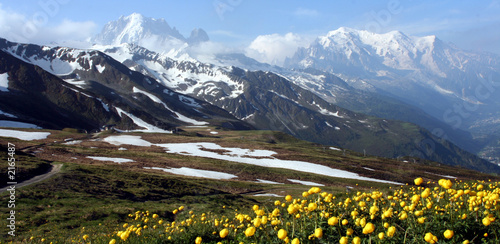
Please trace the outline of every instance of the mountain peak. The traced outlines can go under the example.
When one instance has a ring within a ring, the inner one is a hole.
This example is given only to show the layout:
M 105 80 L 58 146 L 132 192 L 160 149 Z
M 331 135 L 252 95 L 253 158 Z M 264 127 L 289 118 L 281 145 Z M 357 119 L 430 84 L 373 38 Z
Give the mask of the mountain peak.
M 197 44 L 197 43 L 209 41 L 209 37 L 208 35 L 203 29 L 199 28 L 194 28 L 196 29 L 193 29 L 187 41 L 191 44 Z
M 162 18 L 158 19 L 146 17 L 139 13 L 133 13 L 127 16 L 122 16 L 117 20 L 111 21 L 106 24 L 100 33 L 93 38 L 93 42 L 104 45 L 119 45 L 125 43 L 135 44 L 157 52 L 167 52 L 173 49 L 177 49 L 183 46 L 187 43 L 207 41 L 208 39 L 206 32 L 201 29 L 196 29 L 191 33 L 191 37 L 188 39 L 181 35 L 177 29 L 172 27 Z

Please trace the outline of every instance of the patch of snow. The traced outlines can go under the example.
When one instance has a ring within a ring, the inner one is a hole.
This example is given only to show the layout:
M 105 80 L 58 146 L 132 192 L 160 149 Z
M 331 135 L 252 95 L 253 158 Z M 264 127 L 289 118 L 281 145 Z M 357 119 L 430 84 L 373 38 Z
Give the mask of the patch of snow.
M 266 193 L 262 194 L 256 194 L 252 196 L 261 197 L 283 197 L 283 196 L 271 193 Z
M 197 121 L 193 119 L 187 117 L 171 109 L 160 99 L 152 94 L 141 90 L 135 87 L 133 87 L 133 92 L 136 93 L 140 93 L 147 96 L 154 102 L 162 105 L 168 110 L 176 115 L 178 120 L 195 125 L 205 125 L 209 123 L 207 122 L 203 122 Z
M 376 171 L 375 170 L 367 167 L 363 167 L 364 169 L 372 171 Z
M 340 130 L 340 128 L 336 126 L 334 129 L 336 130 Z
M 219 133 L 215 131 L 211 131 L 210 134 L 217 134 Z
M 103 100 L 99 98 L 95 98 L 99 101 L 100 101 L 104 109 L 108 112 L 110 112 L 109 106 L 102 101 Z
M 110 136 L 103 139 L 103 141 L 107 142 L 114 145 L 126 145 L 141 146 L 151 147 L 153 144 L 149 142 L 142 139 L 141 140 L 141 136 L 124 135 L 120 135 L 118 136 Z
M 87 156 L 87 158 L 88 158 L 99 161 L 110 161 L 121 164 L 121 163 L 134 162 L 134 160 L 122 158 L 103 157 L 97 156 Z
M 334 150 L 341 151 L 343 150 L 335 147 L 330 147 L 329 149 Z
M 118 150 L 122 151 L 129 150 L 127 148 L 121 147 L 119 148 L 118 149 Z
M 195 143 L 180 143 L 158 144 L 152 144 L 139 138 L 133 138 L 135 140 L 131 142 L 135 144 L 138 142 L 148 145 L 153 145 L 165 148 L 166 152 L 189 156 L 194 156 L 210 158 L 224 160 L 233 162 L 249 164 L 264 167 L 279 168 L 317 174 L 332 177 L 345 178 L 368 181 L 372 181 L 400 185 L 400 183 L 396 182 L 382 180 L 365 177 L 359 175 L 348 171 L 331 168 L 327 166 L 301 161 L 289 160 L 282 160 L 271 157 L 273 155 L 277 153 L 269 150 L 254 150 L 238 148 L 227 148 L 214 143 L 203 142 Z M 225 152 L 221 154 L 216 152 L 206 150 L 222 150 Z
M 134 121 L 133 122 L 138 126 L 146 129 L 140 130 L 134 130 L 132 131 L 138 132 L 142 132 L 161 133 L 172 133 L 172 131 L 169 131 L 161 129 L 148 123 L 147 123 L 141 119 L 131 114 L 126 112 L 123 110 L 117 107 L 115 108 L 120 116 L 121 118 L 122 114 L 124 114 Z
M 310 186 L 325 186 L 322 184 L 309 181 L 305 181 L 293 179 L 288 179 L 288 181 L 292 181 L 291 182 L 300 184 Z
M 161 170 L 172 174 L 188 176 L 205 178 L 214 179 L 228 179 L 237 178 L 237 176 L 235 175 L 221 172 L 206 170 L 195 169 L 186 167 L 176 168 L 169 168 L 149 167 L 144 167 L 144 169 L 148 169 Z
M 257 179 L 258 184 L 259 183 L 270 184 L 284 184 L 282 183 L 276 182 L 267 180 Z
M 202 108 L 202 106 L 196 102 L 193 98 L 181 95 L 179 95 L 179 97 L 180 101 L 186 104 L 187 105 L 198 108 Z
M 101 73 L 105 70 L 105 66 L 97 65 L 95 65 L 95 66 L 99 73 Z
M 62 144 L 69 145 L 74 145 L 79 144 L 83 141 L 79 140 L 72 140 L 74 141 L 69 141 Z
M 30 132 L 14 130 L 2 129 L 0 129 L 0 135 L 3 137 L 11 137 L 26 141 L 47 139 L 46 138 L 52 133 L 48 132 Z
M 18 117 L 9 113 L 4 112 L 0 110 L 0 115 L 3 115 L 7 117 L 13 118 L 17 118 Z
M 8 86 L 9 88 L 8 82 L 9 84 L 8 77 L 8 73 L 2 73 L 4 74 L 0 74 L 0 91 L 3 92 L 7 92 L 9 91 Z
M 86 82 L 82 80 L 72 79 L 64 79 L 64 81 L 68 83 L 76 86 L 82 89 L 84 89 L 84 87 L 86 84 Z

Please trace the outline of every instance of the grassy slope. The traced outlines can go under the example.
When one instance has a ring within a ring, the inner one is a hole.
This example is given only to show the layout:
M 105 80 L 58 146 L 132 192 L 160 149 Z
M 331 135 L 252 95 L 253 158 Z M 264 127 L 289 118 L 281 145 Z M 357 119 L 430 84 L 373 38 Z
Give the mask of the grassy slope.
M 287 182 L 286 179 L 299 179 L 325 184 L 324 189 L 332 192 L 343 193 L 347 185 L 366 190 L 372 187 L 389 190 L 387 185 L 377 183 L 335 178 L 280 169 L 273 169 L 197 157 L 169 154 L 156 147 L 115 146 L 100 141 L 86 139 L 81 144 L 69 145 L 54 142 L 62 142 L 68 138 L 85 138 L 85 135 L 69 131 L 50 131 L 53 133 L 46 140 L 25 142 L 14 139 L 0 139 L 1 146 L 11 142 L 16 144 L 17 150 L 38 151 L 36 158 L 28 156 L 19 157 L 18 165 L 25 167 L 43 162 L 64 162 L 64 167 L 58 175 L 40 183 L 17 189 L 16 194 L 16 221 L 17 233 L 16 242 L 33 236 L 61 243 L 70 242 L 69 236 L 75 237 L 87 233 L 100 233 L 104 236 L 117 228 L 127 215 L 138 210 L 148 210 L 173 219 L 172 210 L 181 205 L 186 205 L 189 210 L 220 212 L 225 211 L 220 207 L 224 205 L 238 208 L 253 204 L 257 201 L 263 203 L 268 202 L 272 197 L 254 197 L 254 193 L 274 193 L 280 195 L 292 194 L 296 195 L 310 187 Z M 268 131 L 221 131 L 216 135 L 211 134 L 206 128 L 190 128 L 176 135 L 139 134 L 142 138 L 154 143 L 214 141 L 222 146 L 272 150 L 277 152 L 276 158 L 308 161 L 358 173 L 365 176 L 402 182 L 411 182 L 417 175 L 429 180 L 438 180 L 443 175 L 452 175 L 464 179 L 484 179 L 488 177 L 498 181 L 498 178 L 463 169 L 440 166 L 431 162 L 404 162 L 369 156 L 365 157 L 350 151 L 343 152 L 329 149 L 320 145 L 298 140 L 285 134 Z M 152 170 L 143 170 L 143 166 L 172 167 L 189 167 L 220 171 L 235 174 L 239 177 L 235 180 L 213 180 L 172 175 Z M 134 163 L 119 164 L 89 160 L 85 156 L 97 156 L 120 157 L 134 159 Z M 257 179 L 271 180 L 289 184 L 276 185 L 253 183 Z M 6 204 L 1 204 L 0 209 L 0 219 L 7 219 L 8 208 Z M 117 147 L 125 147 L 129 150 L 119 151 Z M 5 225 L 1 225 L 2 233 L 5 233 Z M 104 134 L 99 137 L 104 138 L 110 134 Z M 1 236 L 0 240 L 7 240 L 5 236 Z

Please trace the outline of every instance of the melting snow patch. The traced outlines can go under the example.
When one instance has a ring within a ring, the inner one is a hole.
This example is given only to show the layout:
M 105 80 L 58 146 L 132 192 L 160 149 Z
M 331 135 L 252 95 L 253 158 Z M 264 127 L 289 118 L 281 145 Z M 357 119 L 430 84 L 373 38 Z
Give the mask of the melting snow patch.
M 270 184 L 284 184 L 282 183 L 276 182 L 267 180 L 257 179 L 258 184 L 259 183 Z
M 184 167 L 178 168 L 169 168 L 149 167 L 144 167 L 144 169 L 148 169 L 161 170 L 172 174 L 188 176 L 205 178 L 214 179 L 228 179 L 237 178 L 237 176 L 236 175 L 220 172 L 207 170 L 203 170 Z
M 283 196 L 271 193 L 266 193 L 262 194 L 256 194 L 252 196 L 261 197 L 283 197 Z
M 121 147 L 117 149 L 121 151 L 127 150 L 129 149 Z
M 364 177 L 348 171 L 331 168 L 327 166 L 301 161 L 287 160 L 279 160 L 270 156 L 276 154 L 276 152 L 267 150 L 254 150 L 238 148 L 226 148 L 214 143 L 203 142 L 195 143 L 182 143 L 160 144 L 152 144 L 144 140 L 140 139 L 140 137 L 136 137 L 130 142 L 135 144 L 144 144 L 149 146 L 153 145 L 165 148 L 166 152 L 190 156 L 204 157 L 254 165 L 264 167 L 279 168 L 317 174 L 332 177 L 345 178 L 368 181 L 372 181 L 400 185 L 401 183 Z M 212 151 L 210 150 L 220 150 L 225 152 L 221 153 Z M 119 138 L 114 137 L 112 141 L 116 142 Z M 110 137 L 109 137 L 104 140 L 107 141 Z M 122 141 L 121 144 L 127 144 Z
M 94 160 L 103 161 L 110 161 L 121 164 L 122 163 L 130 162 L 134 162 L 134 160 L 122 158 L 118 158 L 104 157 L 92 156 L 88 156 L 86 157 Z
M 26 141 L 47 139 L 46 138 L 52 133 L 48 132 L 29 132 L 13 130 L 4 129 L 0 129 L 0 135 L 3 137 L 11 137 Z
M 342 151 L 343 150 L 338 148 L 332 147 L 328 148 L 332 150 Z
M 69 145 L 74 145 L 79 144 L 83 141 L 79 140 L 71 140 L 73 141 L 68 141 L 62 144 Z
M 132 131 L 143 132 L 162 133 L 172 133 L 172 131 L 170 131 L 164 130 L 152 125 L 147 123 L 141 119 L 129 113 L 128 113 L 121 109 L 117 107 L 116 108 L 116 109 L 121 118 L 122 114 L 124 114 L 128 116 L 129 118 L 133 120 L 133 121 L 137 126 L 145 128 L 144 130 L 134 130 Z
M 18 117 L 14 115 L 9 113 L 4 112 L 0 110 L 0 115 L 3 115 L 7 117 L 13 118 L 17 118 Z
M 215 131 L 211 131 L 210 134 L 217 134 L 219 133 Z
M 141 90 L 135 87 L 133 87 L 133 92 L 136 93 L 140 93 L 147 96 L 153 101 L 156 103 L 163 105 L 165 108 L 176 115 L 178 120 L 195 125 L 205 125 L 209 123 L 207 122 L 203 122 L 197 121 L 193 119 L 187 117 L 171 109 L 160 99 L 152 94 L 149 93 Z
M 97 65 L 95 66 L 99 73 L 101 73 L 105 70 L 105 66 Z
M 292 181 L 291 182 L 300 184 L 310 186 L 325 186 L 322 184 L 308 181 L 304 181 L 293 179 L 288 179 L 288 181 Z
M 143 146 L 144 146 L 148 147 L 154 144 L 144 140 L 139 136 L 125 135 L 121 135 L 119 136 L 111 136 L 104 138 L 104 141 L 114 145 L 122 145 L 122 144 L 126 145 Z
M 9 88 L 8 84 L 9 80 L 8 82 L 8 73 L 2 73 L 4 74 L 0 74 L 0 91 L 4 92 L 8 92 L 9 91 L 8 86 Z

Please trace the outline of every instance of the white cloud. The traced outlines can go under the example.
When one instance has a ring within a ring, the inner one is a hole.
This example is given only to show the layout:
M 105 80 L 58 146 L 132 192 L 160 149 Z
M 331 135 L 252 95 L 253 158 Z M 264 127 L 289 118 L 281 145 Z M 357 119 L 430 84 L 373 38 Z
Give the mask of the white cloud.
M 288 33 L 284 35 L 277 34 L 265 35 L 261 35 L 256 38 L 245 51 L 246 55 L 259 61 L 275 65 L 282 65 L 286 57 L 291 57 L 296 51 L 298 47 L 303 47 L 308 46 L 311 40 L 302 36 L 292 33 Z
M 93 35 L 98 25 L 91 21 L 77 22 L 66 19 L 59 23 L 53 23 L 51 15 L 42 11 L 37 12 L 31 16 L 28 16 L 8 10 L 3 9 L 0 3 L 0 36 L 11 41 L 27 43 L 46 44 L 53 42 L 60 43 L 65 43 L 76 41 L 82 41 L 87 39 Z

